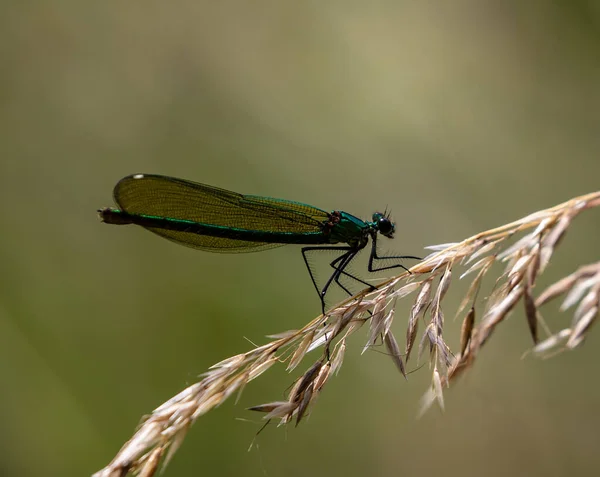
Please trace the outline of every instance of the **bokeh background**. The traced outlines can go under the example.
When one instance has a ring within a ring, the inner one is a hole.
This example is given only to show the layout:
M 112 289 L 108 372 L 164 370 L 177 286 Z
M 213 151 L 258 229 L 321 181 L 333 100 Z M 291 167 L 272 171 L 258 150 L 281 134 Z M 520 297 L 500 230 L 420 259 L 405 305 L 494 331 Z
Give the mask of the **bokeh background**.
M 140 229 L 100 225 L 95 209 L 111 205 L 112 186 L 123 176 L 137 172 L 164 173 L 239 191 L 304 201 L 325 209 L 342 209 L 364 217 L 388 205 L 398 223 L 398 237 L 384 247 L 398 253 L 423 255 L 425 245 L 454 241 L 598 188 L 600 184 L 600 3 L 591 1 L 315 2 L 156 0 L 107 2 L 4 1 L 0 7 L 0 265 L 0 475 L 89 475 L 108 463 L 144 415 L 191 382 L 211 364 L 263 342 L 265 335 L 301 326 L 317 315 L 320 307 L 296 246 L 235 256 L 204 253 L 171 244 Z M 247 387 L 238 405 L 229 402 L 198 420 L 164 475 L 278 476 L 329 475 L 489 475 L 589 475 L 597 469 L 600 387 L 595 375 L 600 342 L 593 332 L 583 349 L 545 361 L 519 358 L 531 345 L 523 315 L 518 311 L 496 332 L 475 369 L 447 394 L 447 413 L 434 410 L 417 421 L 418 400 L 431 379 L 426 367 L 402 380 L 388 357 L 375 351 L 360 355 L 364 334 L 354 336 L 340 375 L 329 383 L 309 419 L 297 428 L 269 428 L 257 438 L 258 449 L 246 451 L 261 423 L 246 407 L 280 398 L 295 376 L 275 368 Z M 577 219 L 540 284 L 548 283 L 598 258 L 599 213 L 592 211 Z M 404 335 L 406 306 L 400 306 L 394 327 L 400 340 Z M 557 328 L 571 319 L 558 313 L 545 316 Z

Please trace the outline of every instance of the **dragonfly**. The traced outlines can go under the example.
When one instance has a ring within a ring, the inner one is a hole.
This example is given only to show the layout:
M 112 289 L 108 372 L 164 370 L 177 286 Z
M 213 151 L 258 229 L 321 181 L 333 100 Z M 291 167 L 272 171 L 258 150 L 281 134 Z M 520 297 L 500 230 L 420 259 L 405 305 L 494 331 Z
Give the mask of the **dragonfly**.
M 330 212 L 299 202 L 255 195 L 246 195 L 204 184 L 162 175 L 148 174 L 135 174 L 124 177 L 116 185 L 112 195 L 118 208 L 104 208 L 97 210 L 101 221 L 108 224 L 121 225 L 134 224 L 176 243 L 196 249 L 221 253 L 235 253 L 254 252 L 291 244 L 302 245 L 302 256 L 314 287 L 319 296 L 323 315 L 326 307 L 325 297 L 332 284 L 337 284 L 346 294 L 353 295 L 341 280 L 345 276 L 373 289 L 372 285 L 348 272 L 348 267 L 359 252 L 365 248 L 371 238 L 371 249 L 368 264 L 368 272 L 376 272 L 400 267 L 409 272 L 403 264 L 382 265 L 384 261 L 420 258 L 413 256 L 378 256 L 377 241 L 379 235 L 390 239 L 394 237 L 395 225 L 387 213 L 374 212 L 371 221 L 365 221 L 344 211 L 336 210 Z M 333 271 L 323 286 L 319 286 L 308 256 L 317 251 L 334 251 L 340 254 L 329 264 Z

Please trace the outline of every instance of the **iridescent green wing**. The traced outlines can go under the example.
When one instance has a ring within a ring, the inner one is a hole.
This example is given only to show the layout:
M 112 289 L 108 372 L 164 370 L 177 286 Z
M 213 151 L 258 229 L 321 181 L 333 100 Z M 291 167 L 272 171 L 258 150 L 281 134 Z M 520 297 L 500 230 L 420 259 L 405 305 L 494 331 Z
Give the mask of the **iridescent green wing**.
M 283 232 L 299 234 L 320 232 L 322 223 L 328 220 L 329 214 L 322 210 L 302 203 L 260 196 L 244 195 L 207 185 L 166 176 L 142 174 L 137 174 L 123 178 L 114 188 L 114 199 L 120 209 L 130 214 L 170 218 L 223 227 L 265 232 Z M 280 246 L 284 244 L 246 241 L 233 239 L 221 236 L 216 237 L 176 230 L 171 230 L 153 227 L 144 227 L 152 232 L 180 244 L 199 249 L 217 252 L 251 252 Z

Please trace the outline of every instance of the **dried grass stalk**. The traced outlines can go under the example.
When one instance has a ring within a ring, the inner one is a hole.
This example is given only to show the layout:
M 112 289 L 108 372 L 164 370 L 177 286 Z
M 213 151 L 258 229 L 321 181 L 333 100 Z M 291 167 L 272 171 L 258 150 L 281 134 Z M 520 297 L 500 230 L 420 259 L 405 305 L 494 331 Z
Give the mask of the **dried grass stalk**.
M 295 381 L 286 401 L 277 401 L 255 406 L 250 409 L 265 413 L 265 419 L 278 419 L 282 425 L 294 421 L 297 425 L 307 413 L 328 381 L 342 366 L 348 336 L 368 322 L 370 328 L 365 349 L 379 342 L 385 343 L 391 357 L 402 375 L 418 335 L 419 321 L 424 322 L 418 356 L 428 350 L 433 372 L 431 387 L 422 400 L 422 413 L 434 402 L 444 408 L 443 390 L 459 375 L 473 365 L 480 351 L 498 325 L 523 301 L 524 313 L 534 343 L 533 354 L 544 356 L 577 347 L 584 339 L 597 318 L 600 305 L 600 262 L 583 266 L 546 289 L 536 298 L 533 293 L 537 277 L 543 272 L 562 237 L 580 212 L 600 205 L 600 191 L 573 199 L 549 209 L 536 212 L 520 220 L 480 233 L 461 242 L 430 247 L 434 252 L 407 272 L 386 281 L 372 291 L 366 290 L 338 305 L 325 316 L 320 316 L 299 330 L 288 331 L 271 337 L 274 341 L 215 364 L 196 382 L 160 406 L 144 419 L 131 439 L 125 443 L 111 463 L 94 475 L 98 477 L 113 477 L 134 474 L 148 476 L 154 475 L 160 464 L 165 465 L 182 443 L 188 430 L 197 418 L 241 391 L 248 382 L 258 377 L 276 363 L 286 362 L 289 370 L 294 370 L 311 350 L 322 346 L 322 355 Z M 460 347 L 454 353 L 446 343 L 444 335 L 444 300 L 449 291 L 455 267 L 465 268 L 459 279 L 472 278 L 468 291 L 455 315 L 459 315 L 469 306 L 461 328 Z M 560 296 L 565 296 L 562 309 L 575 308 L 571 324 L 539 341 L 540 307 Z M 405 358 L 403 362 L 398 343 L 390 331 L 396 300 L 416 292 L 416 297 L 407 320 Z M 505 263 L 504 271 L 495 277 L 494 289 L 483 307 L 478 298 L 483 281 L 497 263 Z M 511 239 L 520 234 L 524 235 L 511 244 Z

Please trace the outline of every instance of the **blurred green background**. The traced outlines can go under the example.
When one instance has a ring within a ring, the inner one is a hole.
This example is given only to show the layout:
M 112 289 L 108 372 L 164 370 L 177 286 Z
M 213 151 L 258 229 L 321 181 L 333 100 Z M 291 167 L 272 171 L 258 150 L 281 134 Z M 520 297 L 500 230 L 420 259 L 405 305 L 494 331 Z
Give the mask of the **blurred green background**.
M 0 195 L 2 202 L 0 317 L 0 475 L 89 475 L 108 463 L 144 415 L 191 382 L 210 365 L 265 340 L 264 335 L 302 326 L 320 311 L 297 246 L 244 255 L 206 254 L 174 245 L 140 229 L 104 226 L 96 219 L 96 208 L 112 205 L 112 187 L 122 176 L 137 172 L 168 174 L 243 192 L 303 201 L 325 209 L 342 209 L 363 217 L 388 205 L 400 231 L 384 248 L 400 253 L 421 255 L 425 245 L 454 241 L 600 187 L 600 2 L 482 1 L 428 2 L 209 2 L 196 0 L 45 3 L 35 1 L 3 2 L 0 8 Z M 231 401 L 198 420 L 164 475 L 281 476 L 307 475 L 590 475 L 597 467 L 600 387 L 595 379 L 599 338 L 593 333 L 583 349 L 547 361 L 519 360 L 531 343 L 519 310 L 496 332 L 475 369 L 447 394 L 447 414 L 435 410 L 416 421 L 419 398 L 431 379 L 427 367 L 403 380 L 388 357 L 376 351 L 360 356 L 364 332 L 353 337 L 340 375 L 329 383 L 309 419 L 297 428 L 269 428 L 258 437 L 258 449 L 247 451 L 261 420 L 244 407 L 278 399 L 310 360 L 291 376 L 275 369 L 249 385 L 237 407 Z M 598 257 L 598 213 L 594 210 L 577 219 L 543 279 L 547 283 Z M 399 308 L 394 329 L 403 340 L 406 304 Z M 546 318 L 557 328 L 570 322 L 570 315 L 547 313 Z

